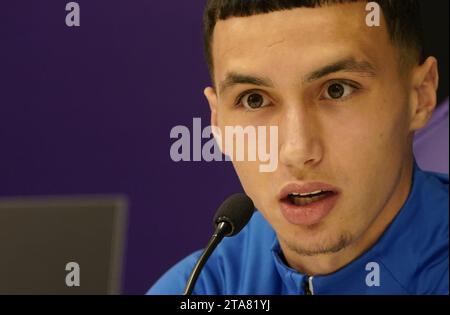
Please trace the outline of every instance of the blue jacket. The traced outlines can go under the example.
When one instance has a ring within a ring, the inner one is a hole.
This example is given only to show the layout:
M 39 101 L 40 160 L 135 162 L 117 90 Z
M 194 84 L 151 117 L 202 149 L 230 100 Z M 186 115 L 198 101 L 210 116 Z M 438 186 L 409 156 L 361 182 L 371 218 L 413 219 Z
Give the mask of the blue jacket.
M 231 294 L 271 295 L 282 294 L 304 294 L 308 292 L 315 294 L 449 294 L 448 229 L 448 175 L 421 171 L 415 163 L 414 168 L 412 189 L 403 207 L 375 245 L 358 258 L 337 272 L 324 276 L 309 277 L 294 270 L 287 266 L 280 257 L 280 247 L 274 231 L 260 213 L 255 213 L 247 226 L 236 236 L 224 239 L 211 256 L 201 273 L 192 294 L 206 294 L 210 295 Z M 147 294 L 182 294 L 188 277 L 202 251 L 198 251 L 178 263 L 159 279 L 157 283 L 149 290 Z

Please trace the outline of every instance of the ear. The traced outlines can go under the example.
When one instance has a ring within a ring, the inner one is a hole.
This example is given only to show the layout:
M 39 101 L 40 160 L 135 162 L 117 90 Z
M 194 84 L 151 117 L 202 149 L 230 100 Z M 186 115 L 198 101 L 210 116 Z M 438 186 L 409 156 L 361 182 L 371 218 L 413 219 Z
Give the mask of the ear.
M 410 130 L 415 131 L 424 127 L 429 120 L 436 106 L 437 100 L 437 96 L 436 94 L 439 82 L 438 67 L 438 63 L 435 57 L 429 57 L 423 64 L 416 67 L 412 72 L 412 90 L 410 102 L 411 112 Z
M 215 88 L 210 87 L 206 87 L 204 91 L 204 94 L 209 104 L 210 109 L 211 113 L 211 126 L 213 135 L 219 148 L 222 153 L 224 152 L 222 144 L 223 143 L 223 139 L 222 134 L 219 123 L 218 112 L 218 98 L 217 94 L 214 89 Z
M 210 109 L 211 113 L 211 126 L 218 126 L 217 115 L 218 102 L 218 98 L 214 88 L 210 87 L 208 87 L 204 89 L 204 94 L 209 104 Z

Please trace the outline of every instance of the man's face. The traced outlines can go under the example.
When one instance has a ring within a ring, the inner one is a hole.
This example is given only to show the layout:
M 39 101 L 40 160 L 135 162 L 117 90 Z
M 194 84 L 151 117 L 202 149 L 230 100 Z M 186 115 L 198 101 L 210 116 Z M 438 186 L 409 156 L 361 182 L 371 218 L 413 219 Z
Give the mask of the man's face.
M 391 41 L 384 22 L 378 27 L 367 27 L 366 20 L 365 2 L 312 8 L 301 8 L 246 17 L 232 18 L 218 22 L 215 28 L 212 48 L 214 64 L 215 95 L 208 97 L 212 107 L 212 122 L 222 129 L 226 126 L 278 126 L 279 138 L 278 142 L 279 163 L 275 172 L 261 174 L 258 162 L 233 162 L 244 189 L 275 230 L 282 244 L 295 251 L 309 255 L 335 251 L 362 237 L 388 206 L 400 208 L 402 200 L 394 200 L 402 181 L 410 151 L 410 110 L 408 106 L 408 82 L 400 74 L 398 63 L 398 50 Z M 290 183 L 304 184 L 311 182 L 319 182 L 331 185 L 336 194 L 331 211 L 301 210 L 283 211 L 283 202 L 295 203 L 295 199 L 281 200 L 280 192 Z

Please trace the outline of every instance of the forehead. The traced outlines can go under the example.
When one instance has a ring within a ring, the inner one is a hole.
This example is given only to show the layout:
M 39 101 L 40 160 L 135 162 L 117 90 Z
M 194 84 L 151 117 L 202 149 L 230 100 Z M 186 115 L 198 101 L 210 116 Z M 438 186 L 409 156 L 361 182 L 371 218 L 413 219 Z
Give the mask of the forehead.
M 215 73 L 215 79 L 219 79 L 230 71 L 264 72 L 269 73 L 275 70 L 279 73 L 285 73 L 296 69 L 302 72 L 307 72 L 321 66 L 325 63 L 342 58 L 350 57 L 367 60 L 376 66 L 386 63 L 387 59 L 394 58 L 395 50 L 391 42 L 383 18 L 379 27 L 370 27 L 366 25 L 366 17 L 368 13 L 365 9 L 365 2 L 359 2 L 311 8 L 301 8 L 243 17 L 235 17 L 218 22 L 214 30 L 212 48 Z

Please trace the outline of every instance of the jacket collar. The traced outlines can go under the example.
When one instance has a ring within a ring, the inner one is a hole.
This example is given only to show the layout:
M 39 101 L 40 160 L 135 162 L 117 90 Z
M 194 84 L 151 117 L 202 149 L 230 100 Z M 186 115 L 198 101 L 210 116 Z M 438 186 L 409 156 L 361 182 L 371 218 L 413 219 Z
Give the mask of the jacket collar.
M 410 282 L 419 267 L 414 262 L 421 261 L 418 258 L 433 240 L 422 236 L 428 233 L 422 233 L 422 218 L 419 211 L 421 206 L 425 206 L 423 200 L 426 200 L 434 188 L 428 179 L 426 173 L 422 172 L 414 161 L 412 188 L 406 201 L 397 215 L 376 243 L 368 250 L 359 257 L 339 270 L 331 274 L 322 276 L 315 276 L 312 281 L 314 294 L 361 294 L 366 293 L 383 294 L 387 291 L 409 293 L 406 288 L 410 287 Z M 272 248 L 272 252 L 277 271 L 288 291 L 303 293 L 303 284 L 308 276 L 300 273 L 286 265 L 283 260 L 280 245 L 275 236 Z M 373 263 L 377 264 L 381 271 L 381 278 L 383 285 L 369 287 L 366 278 Z

